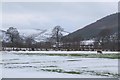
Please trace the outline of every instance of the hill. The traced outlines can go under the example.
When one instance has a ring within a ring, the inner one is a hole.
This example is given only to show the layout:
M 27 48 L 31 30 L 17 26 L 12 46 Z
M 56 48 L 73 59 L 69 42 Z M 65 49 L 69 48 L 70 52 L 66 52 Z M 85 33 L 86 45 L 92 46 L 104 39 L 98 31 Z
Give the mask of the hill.
M 69 40 L 74 41 L 78 40 L 76 41 L 78 41 L 82 39 L 85 39 L 83 40 L 94 38 L 98 36 L 102 31 L 107 33 L 107 31 L 109 31 L 109 35 L 111 35 L 118 32 L 118 14 L 120 14 L 120 13 L 114 13 L 116 14 L 109 15 L 99 20 L 98 20 L 95 22 L 88 25 L 83 28 L 76 31 L 67 35 L 62 38 L 63 41 L 71 41 Z

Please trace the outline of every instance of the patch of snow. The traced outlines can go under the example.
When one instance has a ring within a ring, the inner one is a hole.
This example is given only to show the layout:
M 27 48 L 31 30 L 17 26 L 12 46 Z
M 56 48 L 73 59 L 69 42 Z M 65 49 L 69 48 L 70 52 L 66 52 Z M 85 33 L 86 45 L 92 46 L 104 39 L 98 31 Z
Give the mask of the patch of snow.
M 94 41 L 95 42 L 92 38 L 91 40 L 87 40 L 81 41 L 81 43 L 79 44 L 84 45 L 94 45 Z

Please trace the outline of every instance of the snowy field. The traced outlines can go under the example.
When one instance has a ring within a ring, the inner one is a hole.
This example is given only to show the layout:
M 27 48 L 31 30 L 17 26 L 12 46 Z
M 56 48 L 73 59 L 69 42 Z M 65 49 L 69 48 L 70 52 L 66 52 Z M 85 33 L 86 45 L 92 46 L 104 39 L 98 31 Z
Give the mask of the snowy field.
M 41 51 L 24 51 L 26 52 L 21 51 L 17 52 L 13 51 L 9 52 L 0 52 L 1 55 L 2 53 L 2 62 L 0 65 L 4 64 L 3 65 L 2 70 L 2 77 L 5 78 L 113 78 L 118 77 L 118 59 L 100 58 L 83 58 L 76 56 L 57 56 L 43 55 L 46 54 L 51 54 L 55 53 L 62 54 L 64 53 L 69 54 L 77 53 L 75 54 L 95 54 L 97 53 L 93 51 L 93 52 L 82 51 L 80 52 L 68 52 L 62 51 L 64 52 L 56 51 L 47 51 L 49 52 Z M 38 55 L 36 54 L 28 55 L 31 53 L 37 53 L 41 54 L 42 52 L 42 55 Z M 108 52 L 104 52 L 104 54 L 112 54 L 113 52 Z M 115 53 L 117 53 L 118 52 L 114 52 Z M 28 54 L 23 54 L 26 53 Z
M 41 54 L 39 53 L 48 54 L 54 54 L 52 53 L 59 54 L 74 54 L 72 53 L 77 54 L 97 54 L 97 51 L 16 51 L 18 52 L 14 51 L 9 52 L 12 53 L 10 52 L 15 53 L 37 53 Z M 118 54 L 118 52 L 114 51 L 101 51 L 105 54 L 112 54 L 113 53 Z

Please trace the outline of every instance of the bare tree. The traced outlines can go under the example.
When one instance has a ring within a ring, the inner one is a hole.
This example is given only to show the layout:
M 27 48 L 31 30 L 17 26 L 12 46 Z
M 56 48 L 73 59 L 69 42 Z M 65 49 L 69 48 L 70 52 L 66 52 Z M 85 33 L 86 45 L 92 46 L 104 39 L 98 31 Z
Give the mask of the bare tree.
M 100 34 L 98 34 L 96 39 L 95 44 L 97 48 L 107 49 L 110 45 L 109 46 L 110 42 L 110 37 L 111 29 L 103 29 L 103 30 L 98 33 Z
M 60 26 L 55 26 L 52 31 L 52 37 L 51 38 L 54 43 L 56 43 L 56 48 L 58 49 L 60 45 L 61 39 L 63 36 L 62 31 L 64 31 L 64 29 Z
M 16 47 L 14 46 L 18 45 L 19 41 L 20 43 L 20 38 L 19 33 L 17 29 L 13 27 L 11 27 L 7 30 L 6 34 L 8 34 L 10 38 L 10 42 L 12 43 L 12 47 Z

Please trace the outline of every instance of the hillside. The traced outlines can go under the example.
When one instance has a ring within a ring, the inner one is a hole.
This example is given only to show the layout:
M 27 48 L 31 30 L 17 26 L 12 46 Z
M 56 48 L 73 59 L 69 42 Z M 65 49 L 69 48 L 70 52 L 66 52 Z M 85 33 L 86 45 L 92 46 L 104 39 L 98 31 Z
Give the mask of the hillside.
M 98 36 L 100 32 L 102 32 L 104 30 L 108 31 L 109 29 L 110 33 L 109 35 L 111 35 L 117 32 L 118 30 L 118 14 L 120 14 L 120 13 L 114 13 L 116 14 L 109 15 L 99 20 L 97 20 L 97 21 L 86 26 L 85 27 L 74 32 L 69 34 L 69 35 L 63 37 L 62 40 L 70 40 L 74 41 L 84 39 L 90 39 Z

